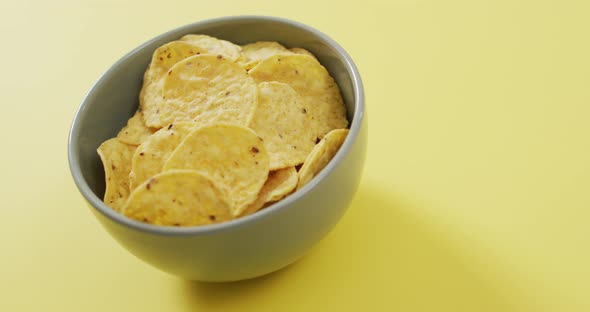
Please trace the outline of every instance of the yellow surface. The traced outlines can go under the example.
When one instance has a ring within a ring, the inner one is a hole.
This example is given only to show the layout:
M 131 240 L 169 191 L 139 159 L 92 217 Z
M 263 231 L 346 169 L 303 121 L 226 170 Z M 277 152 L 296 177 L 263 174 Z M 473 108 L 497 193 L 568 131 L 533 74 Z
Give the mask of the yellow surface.
M 2 108 L 1 161 L 0 311 L 237 311 L 460 311 L 590 311 L 590 44 L 588 38 L 590 5 L 589 1 L 438 1 L 434 0 L 360 1 L 177 1 L 173 6 L 164 1 L 74 0 L 0 1 L 0 32 L 2 56 L 0 104 Z M 370 113 L 370 136 L 368 163 L 359 192 L 349 211 L 334 231 L 300 262 L 276 274 L 246 282 L 214 285 L 186 282 L 157 271 L 128 254 L 101 227 L 84 204 L 69 175 L 66 156 L 67 132 L 77 105 L 100 74 L 125 53 L 155 35 L 184 24 L 206 18 L 241 13 L 269 14 L 297 19 L 329 33 L 349 51 L 362 71 Z

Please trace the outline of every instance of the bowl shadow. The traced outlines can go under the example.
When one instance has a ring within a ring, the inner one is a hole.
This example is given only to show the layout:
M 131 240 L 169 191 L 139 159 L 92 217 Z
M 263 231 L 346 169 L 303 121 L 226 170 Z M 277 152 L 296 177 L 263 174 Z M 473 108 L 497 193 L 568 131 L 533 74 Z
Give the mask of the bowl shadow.
M 309 308 L 313 310 L 349 309 L 355 310 L 444 311 L 523 311 L 522 302 L 515 299 L 521 291 L 507 282 L 511 277 L 509 273 L 477 250 L 472 250 L 450 242 L 440 224 L 433 224 L 421 211 L 420 207 L 376 185 L 363 183 L 347 213 L 336 228 L 305 257 L 292 265 L 271 274 L 254 279 L 230 283 L 209 283 L 181 281 L 179 286 L 188 307 L 214 311 L 236 310 L 254 306 L 259 310 L 291 309 L 297 311 Z

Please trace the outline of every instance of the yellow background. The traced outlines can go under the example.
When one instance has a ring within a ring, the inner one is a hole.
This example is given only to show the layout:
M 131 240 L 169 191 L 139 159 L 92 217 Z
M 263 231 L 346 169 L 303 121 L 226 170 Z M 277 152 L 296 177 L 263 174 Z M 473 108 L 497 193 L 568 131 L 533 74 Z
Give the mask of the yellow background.
M 590 20 L 589 1 L 437 1 L 433 0 L 359 1 L 126 1 L 110 0 L 76 1 L 0 1 L 1 64 L 0 68 L 1 144 L 0 311 L 297 311 L 571 311 L 590 311 Z M 370 117 L 368 161 L 360 189 L 348 212 L 332 233 L 297 264 L 268 277 L 232 284 L 203 284 L 184 281 L 151 268 L 125 251 L 105 232 L 87 209 L 69 174 L 66 152 L 67 133 L 77 106 L 99 75 L 126 52 L 154 36 L 178 26 L 210 17 L 247 13 L 282 16 L 302 21 L 329 34 L 350 52 L 360 69 L 365 84 Z

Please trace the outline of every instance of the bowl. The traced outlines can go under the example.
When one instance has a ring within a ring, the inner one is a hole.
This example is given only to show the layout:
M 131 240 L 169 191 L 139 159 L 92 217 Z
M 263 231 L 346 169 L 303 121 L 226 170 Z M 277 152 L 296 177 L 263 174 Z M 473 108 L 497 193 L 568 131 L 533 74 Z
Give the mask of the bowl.
M 253 278 L 281 269 L 302 257 L 331 230 L 346 211 L 358 187 L 364 165 L 367 137 L 367 123 L 362 82 L 358 71 L 351 58 L 340 45 L 318 30 L 298 22 L 276 17 L 256 16 L 232 16 L 201 21 L 174 29 L 150 40 L 124 56 L 105 72 L 92 87 L 81 103 L 73 121 L 69 135 L 68 154 L 71 173 L 78 188 L 98 220 L 111 236 L 136 257 L 161 270 L 186 279 L 212 282 L 233 281 Z M 103 141 L 116 135 L 136 110 L 143 74 L 156 48 L 189 33 L 207 34 L 239 44 L 264 40 L 277 41 L 289 47 L 301 47 L 313 52 L 338 83 L 348 111 L 350 133 L 334 158 L 310 183 L 285 199 L 257 213 L 225 223 L 194 227 L 165 227 L 146 224 L 129 219 L 107 207 L 101 200 L 104 190 L 104 172 L 96 150 Z

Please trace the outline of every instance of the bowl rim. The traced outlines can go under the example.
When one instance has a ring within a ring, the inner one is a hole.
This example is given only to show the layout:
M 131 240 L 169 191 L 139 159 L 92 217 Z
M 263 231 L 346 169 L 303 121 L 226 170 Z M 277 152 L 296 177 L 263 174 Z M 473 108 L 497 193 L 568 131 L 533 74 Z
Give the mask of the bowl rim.
M 86 93 L 74 116 L 68 138 L 68 157 L 70 172 L 79 191 L 90 205 L 105 217 L 121 225 L 138 231 L 167 236 L 193 236 L 208 235 L 223 231 L 232 230 L 267 217 L 304 198 L 319 184 L 329 176 L 351 150 L 358 137 L 365 119 L 365 107 L 364 90 L 359 71 L 350 56 L 338 43 L 322 32 L 312 27 L 296 21 L 280 17 L 257 15 L 239 15 L 237 16 L 226 16 L 202 20 L 181 26 L 156 36 L 127 53 L 105 71 Z M 108 207 L 90 188 L 81 171 L 79 159 L 75 152 L 79 149 L 78 140 L 74 139 L 81 130 L 80 119 L 89 101 L 91 95 L 108 77 L 114 70 L 127 60 L 151 44 L 175 33 L 186 32 L 196 27 L 236 21 L 270 21 L 289 25 L 311 33 L 320 38 L 336 51 L 345 64 L 346 70 L 352 81 L 355 111 L 349 129 L 349 134 L 340 148 L 333 158 L 324 169 L 302 188 L 284 199 L 256 213 L 226 222 L 208 225 L 185 227 L 174 227 L 154 225 L 140 222 L 126 217 Z

